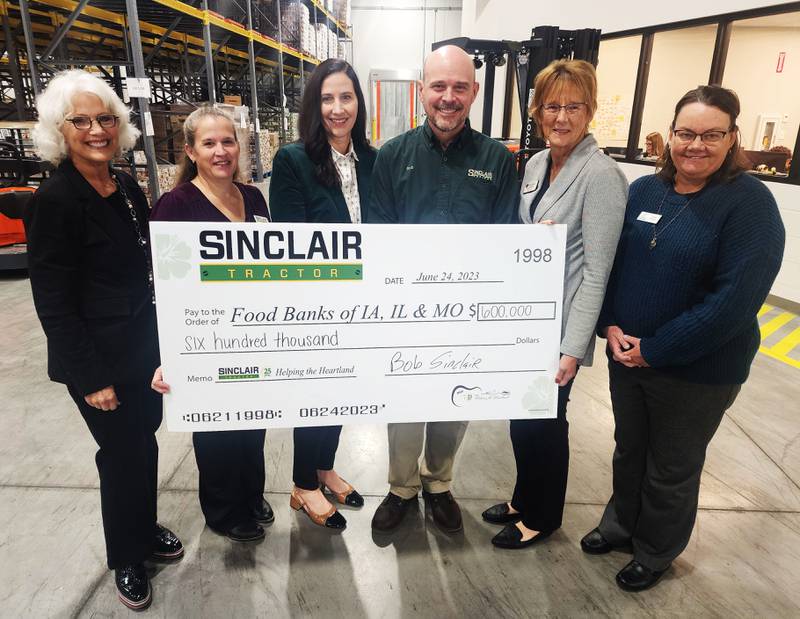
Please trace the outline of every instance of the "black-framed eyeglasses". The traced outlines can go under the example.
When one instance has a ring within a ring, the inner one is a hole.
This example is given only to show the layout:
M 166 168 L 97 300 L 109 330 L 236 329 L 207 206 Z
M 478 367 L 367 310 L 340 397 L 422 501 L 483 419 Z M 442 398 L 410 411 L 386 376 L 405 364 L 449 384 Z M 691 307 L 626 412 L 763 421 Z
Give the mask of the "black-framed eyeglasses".
M 101 128 L 107 129 L 115 127 L 118 123 L 119 117 L 112 114 L 101 114 L 93 118 L 86 116 L 77 116 L 70 118 L 66 118 L 65 121 L 72 123 L 77 130 L 87 130 L 91 128 L 92 124 L 96 121 Z
M 681 143 L 688 144 L 694 142 L 697 137 L 700 137 L 702 142 L 706 144 L 717 144 L 721 142 L 727 134 L 733 130 L 725 130 L 727 131 L 717 130 L 707 131 L 701 134 L 685 129 L 673 130 L 673 134 Z
M 560 105 L 555 103 L 549 103 L 542 106 L 543 111 L 547 114 L 555 116 L 559 114 L 561 109 L 564 109 L 568 115 L 574 115 L 581 111 L 586 104 L 582 102 L 572 102 L 564 105 Z

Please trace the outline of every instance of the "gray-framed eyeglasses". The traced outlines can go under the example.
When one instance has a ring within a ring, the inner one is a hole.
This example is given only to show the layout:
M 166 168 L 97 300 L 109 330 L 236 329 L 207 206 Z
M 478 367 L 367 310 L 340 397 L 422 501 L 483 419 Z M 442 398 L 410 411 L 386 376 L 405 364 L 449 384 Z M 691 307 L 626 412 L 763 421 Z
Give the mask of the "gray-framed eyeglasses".
M 119 118 L 118 116 L 111 114 L 101 114 L 93 118 L 86 116 L 76 116 L 72 118 L 66 118 L 65 121 L 72 123 L 77 130 L 87 130 L 91 128 L 92 124 L 96 121 L 101 128 L 106 129 L 112 128 L 117 125 Z
M 574 115 L 580 112 L 587 103 L 579 102 L 573 102 L 564 105 L 560 105 L 553 103 L 549 103 L 541 106 L 545 113 L 555 116 L 559 114 L 561 109 L 564 109 L 567 115 Z
M 697 137 L 700 137 L 702 142 L 706 144 L 719 144 L 731 130 L 724 131 L 718 130 L 707 131 L 701 134 L 696 133 L 690 130 L 683 129 L 673 130 L 673 134 L 681 143 L 688 144 L 694 142 Z

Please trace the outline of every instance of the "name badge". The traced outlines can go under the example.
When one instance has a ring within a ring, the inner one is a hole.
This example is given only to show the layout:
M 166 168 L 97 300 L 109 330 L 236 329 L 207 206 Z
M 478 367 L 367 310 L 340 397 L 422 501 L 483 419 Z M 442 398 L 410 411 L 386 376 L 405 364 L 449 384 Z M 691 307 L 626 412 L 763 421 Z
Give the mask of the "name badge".
M 522 190 L 523 194 L 527 194 L 537 190 L 539 186 L 539 182 L 540 181 L 536 180 L 525 185 Z
M 637 218 L 638 221 L 642 221 L 653 224 L 657 224 L 663 215 L 659 214 L 642 211 Z
M 269 223 L 269 218 L 263 216 L 255 215 L 254 214 L 255 221 L 258 223 Z

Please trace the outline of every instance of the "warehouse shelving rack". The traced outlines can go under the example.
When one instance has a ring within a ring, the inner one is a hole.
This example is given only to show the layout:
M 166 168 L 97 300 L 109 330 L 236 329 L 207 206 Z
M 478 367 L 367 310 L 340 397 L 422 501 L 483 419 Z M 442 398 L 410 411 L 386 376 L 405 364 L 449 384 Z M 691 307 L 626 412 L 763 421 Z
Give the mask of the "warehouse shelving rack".
M 156 145 L 152 135 L 153 117 L 184 113 L 198 101 L 222 102 L 224 96 L 237 95 L 250 110 L 255 145 L 256 178 L 263 178 L 257 135 L 263 126 L 279 132 L 283 142 L 286 138 L 287 111 L 297 111 L 306 76 L 320 61 L 284 42 L 281 15 L 282 0 L 0 0 L 0 51 L 0 119 L 30 120 L 35 117 L 34 102 L 42 87 L 56 71 L 70 67 L 82 67 L 101 73 L 123 97 L 130 88 L 129 78 L 148 78 L 152 96 L 133 98 L 141 131 L 151 197 L 158 198 Z M 349 29 L 317 0 L 288 0 L 306 5 L 315 23 L 326 23 L 342 39 L 350 38 Z M 161 136 L 162 143 L 173 136 Z

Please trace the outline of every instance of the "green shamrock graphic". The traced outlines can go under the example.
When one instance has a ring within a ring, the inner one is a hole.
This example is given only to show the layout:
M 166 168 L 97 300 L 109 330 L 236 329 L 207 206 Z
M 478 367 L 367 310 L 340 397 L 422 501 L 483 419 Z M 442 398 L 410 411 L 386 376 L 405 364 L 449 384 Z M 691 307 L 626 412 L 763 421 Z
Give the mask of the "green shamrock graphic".
M 168 280 L 172 278 L 181 279 L 185 278 L 191 267 L 189 260 L 191 253 L 190 247 L 177 236 L 173 235 L 160 234 L 156 236 L 157 253 L 156 258 L 158 266 L 158 277 L 162 280 Z

